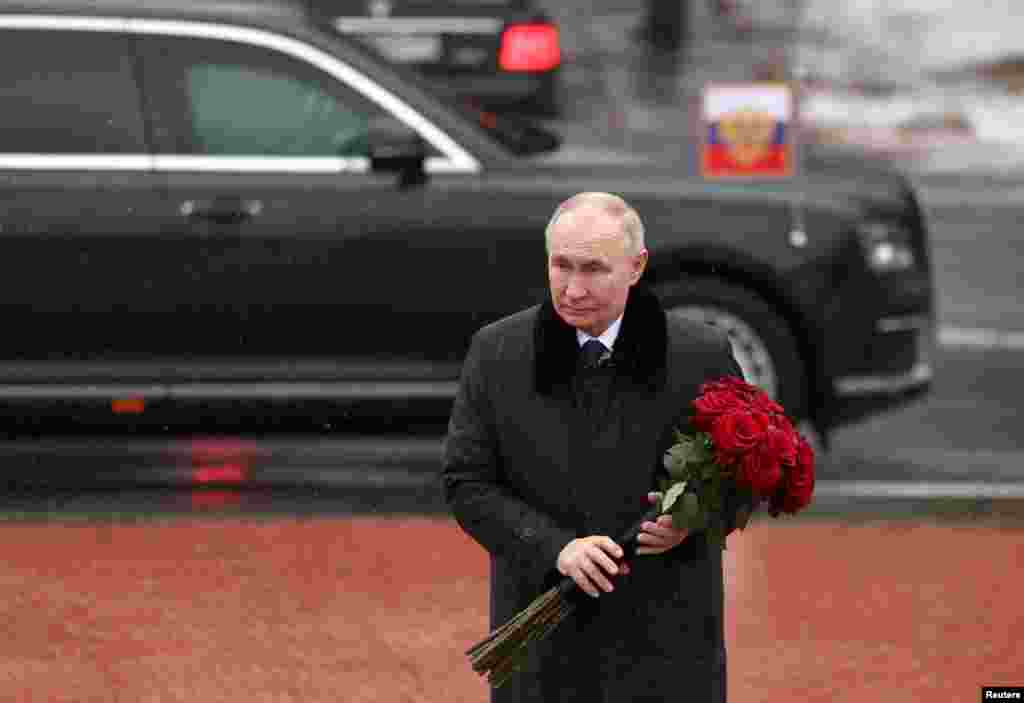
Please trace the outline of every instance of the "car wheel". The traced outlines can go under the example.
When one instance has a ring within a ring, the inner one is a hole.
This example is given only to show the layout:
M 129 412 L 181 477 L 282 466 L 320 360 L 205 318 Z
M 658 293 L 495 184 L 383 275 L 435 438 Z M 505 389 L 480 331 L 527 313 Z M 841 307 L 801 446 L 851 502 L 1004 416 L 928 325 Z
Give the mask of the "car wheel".
M 658 292 L 667 313 L 710 324 L 726 331 L 732 344 L 733 354 L 747 381 L 758 386 L 783 405 L 788 414 L 798 420 L 806 420 L 809 408 L 806 375 L 796 341 L 788 325 L 766 301 L 746 289 L 714 279 L 697 278 L 660 288 Z

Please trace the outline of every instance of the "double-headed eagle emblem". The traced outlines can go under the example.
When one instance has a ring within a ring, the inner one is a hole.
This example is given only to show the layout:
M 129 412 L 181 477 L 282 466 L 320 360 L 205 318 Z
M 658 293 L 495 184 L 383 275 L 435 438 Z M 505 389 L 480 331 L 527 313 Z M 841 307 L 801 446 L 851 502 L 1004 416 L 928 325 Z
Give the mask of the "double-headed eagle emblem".
M 788 177 L 793 176 L 793 126 L 795 115 L 795 106 L 790 86 L 778 83 L 729 83 L 705 85 L 702 109 L 702 129 L 704 136 L 701 155 L 701 172 L 707 178 L 751 177 L 757 178 Z
M 748 108 L 741 108 L 723 115 L 718 121 L 718 137 L 728 149 L 730 154 L 735 161 L 744 166 L 749 166 L 767 155 L 773 143 L 777 126 L 777 118 L 772 114 Z

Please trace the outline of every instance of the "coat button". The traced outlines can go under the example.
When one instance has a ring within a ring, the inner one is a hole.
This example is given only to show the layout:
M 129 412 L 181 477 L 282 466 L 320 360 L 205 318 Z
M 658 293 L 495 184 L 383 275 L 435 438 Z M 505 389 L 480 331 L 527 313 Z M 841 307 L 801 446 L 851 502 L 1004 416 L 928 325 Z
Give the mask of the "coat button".
M 520 534 L 523 539 L 530 539 L 535 536 L 536 532 L 533 528 L 529 527 L 524 527 L 520 529 Z

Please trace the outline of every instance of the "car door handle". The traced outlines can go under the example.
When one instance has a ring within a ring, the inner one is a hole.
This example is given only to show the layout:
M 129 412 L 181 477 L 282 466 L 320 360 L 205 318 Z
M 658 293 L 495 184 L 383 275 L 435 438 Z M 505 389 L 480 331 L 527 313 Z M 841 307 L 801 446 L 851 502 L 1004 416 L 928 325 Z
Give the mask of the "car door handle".
M 263 206 L 262 201 L 230 197 L 231 198 L 216 198 L 209 200 L 187 200 L 181 204 L 180 211 L 183 216 L 191 220 L 205 220 L 220 224 L 237 224 L 254 218 L 262 214 Z

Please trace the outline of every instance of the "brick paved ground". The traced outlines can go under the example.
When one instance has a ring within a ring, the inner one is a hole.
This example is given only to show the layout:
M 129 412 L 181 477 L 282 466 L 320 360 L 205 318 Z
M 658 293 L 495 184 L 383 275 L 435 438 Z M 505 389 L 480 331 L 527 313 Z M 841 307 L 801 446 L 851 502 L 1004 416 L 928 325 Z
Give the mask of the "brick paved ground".
M 256 520 L 183 518 L 143 524 L 89 523 L 0 523 L 4 557 L 0 572 L 0 697 L 4 703 L 217 702 L 473 703 L 486 701 L 486 689 L 470 670 L 461 650 L 486 633 L 487 564 L 483 551 L 446 519 L 360 519 Z M 982 684 L 1024 684 L 1024 655 L 1019 645 L 1024 612 L 1019 590 L 1024 568 L 1023 528 L 908 522 L 845 524 L 834 520 L 760 521 L 730 543 L 727 565 L 731 700 L 835 702 L 974 701 Z

